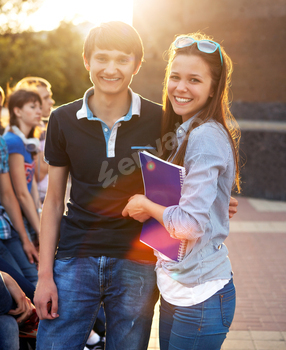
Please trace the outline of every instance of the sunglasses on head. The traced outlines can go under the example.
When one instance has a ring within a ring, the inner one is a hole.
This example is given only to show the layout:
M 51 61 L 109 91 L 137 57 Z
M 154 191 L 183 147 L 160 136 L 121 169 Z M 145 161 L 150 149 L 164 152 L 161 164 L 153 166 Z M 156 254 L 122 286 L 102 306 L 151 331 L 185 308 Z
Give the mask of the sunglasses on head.
M 202 39 L 204 40 L 195 40 L 194 38 L 187 36 L 183 36 L 185 37 L 179 37 L 175 40 L 174 45 L 177 48 L 182 48 L 190 46 L 194 44 L 195 43 L 197 43 L 197 47 L 201 52 L 208 53 L 214 53 L 219 48 L 219 52 L 221 61 L 221 65 L 223 65 L 223 60 L 220 45 L 214 41 L 208 40 Z

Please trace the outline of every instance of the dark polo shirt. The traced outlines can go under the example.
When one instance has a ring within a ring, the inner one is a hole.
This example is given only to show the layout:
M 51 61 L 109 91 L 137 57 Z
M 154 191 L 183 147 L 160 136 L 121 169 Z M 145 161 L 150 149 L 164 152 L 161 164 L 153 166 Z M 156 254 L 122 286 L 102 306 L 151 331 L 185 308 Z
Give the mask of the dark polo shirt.
M 88 90 L 83 99 L 71 103 L 60 107 L 51 114 L 47 132 L 45 151 L 45 157 L 48 163 L 53 166 L 69 166 L 72 184 L 67 213 L 62 217 L 60 229 L 60 239 L 56 258 L 77 257 L 93 257 L 104 256 L 137 260 L 156 261 L 152 249 L 142 244 L 139 239 L 142 224 L 135 220 L 122 217 L 121 213 L 131 195 L 144 192 L 137 151 L 141 149 L 160 148 L 160 136 L 162 107 L 132 92 L 132 103 L 128 114 L 120 119 L 111 130 L 99 119 L 93 116 L 86 103 L 88 97 L 94 90 Z

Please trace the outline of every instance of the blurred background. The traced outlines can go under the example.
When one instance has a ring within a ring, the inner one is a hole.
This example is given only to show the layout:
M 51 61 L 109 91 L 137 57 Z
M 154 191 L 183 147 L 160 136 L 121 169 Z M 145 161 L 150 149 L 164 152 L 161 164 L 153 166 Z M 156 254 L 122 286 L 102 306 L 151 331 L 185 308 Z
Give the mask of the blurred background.
M 25 76 L 41 76 L 51 83 L 56 106 L 82 97 L 86 89 L 91 86 L 88 74 L 82 63 L 82 53 L 83 41 L 90 28 L 104 21 L 119 20 L 132 24 L 137 30 L 142 38 L 145 50 L 145 60 L 138 75 L 134 77 L 131 88 L 143 96 L 160 103 L 162 94 L 162 85 L 166 63 L 163 55 L 176 35 L 200 31 L 212 36 L 214 40 L 220 43 L 233 60 L 234 66 L 232 85 L 232 111 L 241 128 L 242 188 L 242 196 L 279 200 L 286 201 L 286 52 L 285 48 L 286 36 L 286 4 L 285 0 L 145 0 L 104 0 L 83 0 L 76 2 L 67 2 L 63 0 L 0 0 L 0 84 L 6 92 Z M 2 115 L 2 124 L 8 123 L 5 109 Z

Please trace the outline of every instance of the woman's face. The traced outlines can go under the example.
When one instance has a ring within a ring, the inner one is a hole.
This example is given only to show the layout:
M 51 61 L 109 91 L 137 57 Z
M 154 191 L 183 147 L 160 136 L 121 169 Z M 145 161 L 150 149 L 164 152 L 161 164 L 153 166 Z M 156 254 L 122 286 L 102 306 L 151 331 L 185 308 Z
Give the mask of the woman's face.
M 32 127 L 34 127 L 40 124 L 42 112 L 41 105 L 38 101 L 33 102 L 31 101 L 26 103 L 25 103 L 22 108 L 16 108 L 15 112 L 18 118 L 21 130 L 24 126 L 24 129 L 28 128 L 32 129 Z
M 171 66 L 170 74 L 168 80 L 168 96 L 169 98 L 175 113 L 182 116 L 183 122 L 192 117 L 204 107 L 209 97 L 213 96 L 212 82 L 211 73 L 208 65 L 201 57 L 194 55 L 186 55 L 182 54 L 175 57 Z

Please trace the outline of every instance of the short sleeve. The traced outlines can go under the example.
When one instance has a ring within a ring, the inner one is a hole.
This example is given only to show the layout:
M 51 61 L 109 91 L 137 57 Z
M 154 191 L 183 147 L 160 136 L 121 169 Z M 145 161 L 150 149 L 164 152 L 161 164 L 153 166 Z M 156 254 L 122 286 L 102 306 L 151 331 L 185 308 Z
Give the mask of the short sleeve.
M 50 117 L 48 125 L 45 146 L 44 153 L 45 157 L 45 161 L 50 165 L 55 166 L 65 166 L 69 165 L 69 159 L 68 155 L 66 151 L 66 142 L 63 131 L 60 126 L 59 120 L 61 115 L 57 115 L 53 112 Z
M 8 154 L 8 150 L 4 139 L 0 136 L 0 174 L 6 173 L 9 172 L 9 168 L 8 159 L 9 159 Z
M 17 153 L 23 155 L 24 158 L 25 154 L 25 147 L 24 143 L 21 138 L 17 135 L 13 134 L 15 133 L 8 132 L 8 133 L 4 135 L 4 137 L 8 150 L 9 155 L 12 154 Z

